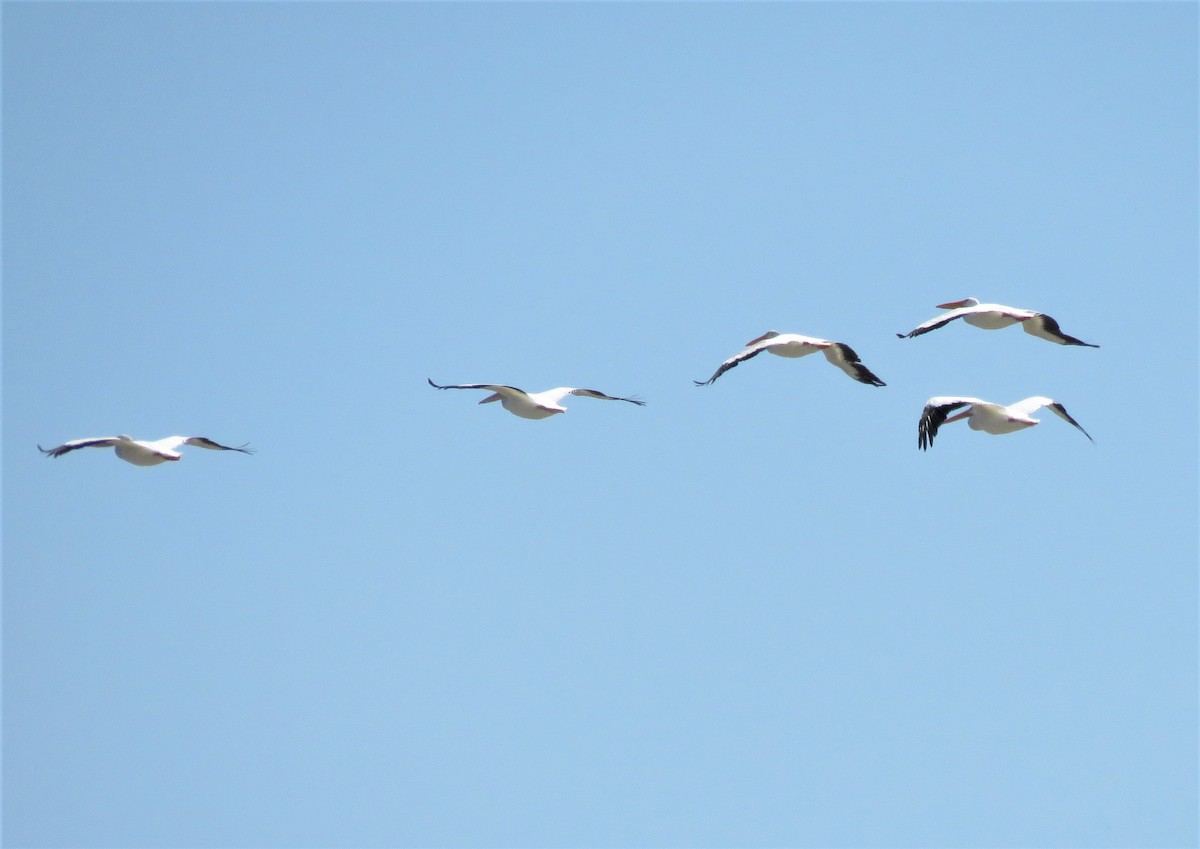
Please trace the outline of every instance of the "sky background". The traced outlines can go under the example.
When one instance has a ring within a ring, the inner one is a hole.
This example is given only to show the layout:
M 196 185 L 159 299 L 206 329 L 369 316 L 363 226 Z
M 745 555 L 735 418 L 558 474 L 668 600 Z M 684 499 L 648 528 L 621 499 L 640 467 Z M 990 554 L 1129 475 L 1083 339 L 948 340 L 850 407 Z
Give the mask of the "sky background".
M 1193 4 L 3 4 L 3 839 L 11 847 L 1180 847 L 1197 845 L 1197 6 Z M 1096 443 L 1042 410 L 1043 427 L 997 438 L 950 424 L 923 454 L 915 428 L 925 399 L 948 393 L 1008 402 L 1043 393 L 1063 402 Z M 1098 349 L 1058 347 L 1013 329 L 987 333 L 959 323 L 914 340 L 897 340 L 945 301 L 969 297 L 1043 310 Z M 757 357 L 702 389 L 691 384 L 770 328 L 848 342 L 888 386 L 862 386 L 823 361 Z M 258 448 L 255 457 L 187 449 L 181 463 L 138 469 L 96 449 L 48 461 L 34 446 L 115 434 L 203 436 Z M 505 382 L 534 391 L 567 384 L 646 399 L 645 408 L 573 397 L 567 415 L 527 422 L 469 392 L 436 392 L 425 383 Z

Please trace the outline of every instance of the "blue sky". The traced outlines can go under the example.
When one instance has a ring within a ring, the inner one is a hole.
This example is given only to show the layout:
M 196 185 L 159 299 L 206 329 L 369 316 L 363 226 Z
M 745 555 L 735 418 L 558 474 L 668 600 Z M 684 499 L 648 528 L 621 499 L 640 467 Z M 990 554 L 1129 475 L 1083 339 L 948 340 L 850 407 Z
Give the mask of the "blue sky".
M 451 846 L 1170 847 L 1197 845 L 1197 7 L 1193 4 L 3 4 L 4 844 L 25 847 L 447 847 Z M 965 393 L 1007 403 L 1040 393 L 1064 402 L 1096 444 L 1043 410 L 1044 427 L 997 438 L 949 425 L 928 453 L 916 450 L 916 424 L 926 398 Z M 1043 310 L 1099 349 L 1057 347 L 1019 332 L 952 327 L 901 342 L 940 302 L 969 297 Z M 757 357 L 703 389 L 691 384 L 769 328 L 849 342 L 888 386 L 858 385 L 823 361 Z M 181 463 L 139 469 L 94 449 L 47 461 L 34 446 L 125 432 L 141 438 L 196 434 L 259 449 L 254 457 L 189 450 Z M 645 408 L 572 398 L 567 415 L 523 421 L 469 392 L 435 392 L 426 382 L 507 382 L 533 391 L 567 384 L 645 398 Z

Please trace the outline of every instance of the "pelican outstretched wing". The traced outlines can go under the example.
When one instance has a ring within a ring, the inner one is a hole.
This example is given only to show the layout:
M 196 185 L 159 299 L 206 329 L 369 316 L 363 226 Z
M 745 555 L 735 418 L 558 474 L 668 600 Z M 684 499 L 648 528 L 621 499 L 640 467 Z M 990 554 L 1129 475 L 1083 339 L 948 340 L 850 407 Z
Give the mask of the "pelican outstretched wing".
M 1100 347 L 1095 344 L 1085 342 L 1062 331 L 1057 320 L 1043 313 L 1038 313 L 1033 317 L 1021 323 L 1025 332 L 1058 344 L 1092 347 Z
M 771 347 L 769 340 L 762 337 L 754 343 L 751 346 L 725 360 L 712 375 L 711 377 L 703 381 L 692 381 L 697 386 L 705 386 L 710 385 L 724 373 L 745 361 L 754 357 Z
M 1044 407 L 1050 410 L 1058 416 L 1081 431 L 1090 441 L 1095 442 L 1083 427 L 1068 413 L 1063 405 L 1048 397 L 1042 396 L 1033 396 L 1010 405 L 1009 409 L 1023 415 L 1030 416 L 1039 409 Z
M 979 404 L 986 404 L 990 403 L 977 398 L 953 396 L 938 396 L 929 399 L 924 407 L 918 426 L 918 445 L 921 450 L 927 450 L 931 445 L 939 429 L 951 413 L 957 410 Z
M 170 437 L 171 440 L 181 440 L 175 445 L 185 445 L 204 448 L 214 450 L 237 451 L 243 453 L 250 454 L 254 454 L 254 449 L 250 448 L 248 443 L 235 447 L 223 445 L 205 437 L 197 436 L 192 437 Z
M 641 406 L 645 406 L 646 402 L 642 400 L 634 398 L 611 396 L 596 390 L 580 388 L 570 388 L 564 394 L 568 394 L 583 397 L 595 398 L 605 400 L 624 401 Z
M 951 310 L 922 323 L 907 333 L 896 333 L 898 338 L 913 338 L 940 328 L 951 322 L 975 311 L 975 307 L 963 307 Z
M 38 449 L 46 456 L 56 458 L 77 449 L 91 447 L 111 447 L 121 441 L 119 437 L 102 437 L 79 439 L 70 441 L 51 449 L 45 449 L 38 445 Z

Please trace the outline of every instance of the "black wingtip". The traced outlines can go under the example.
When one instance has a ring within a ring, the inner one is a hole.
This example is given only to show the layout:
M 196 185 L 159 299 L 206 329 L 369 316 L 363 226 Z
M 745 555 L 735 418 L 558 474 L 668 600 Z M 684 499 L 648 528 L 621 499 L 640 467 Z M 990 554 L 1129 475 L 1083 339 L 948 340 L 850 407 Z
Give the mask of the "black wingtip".
M 428 377 L 427 380 L 430 386 L 439 389 L 443 389 L 447 387 L 439 385 L 435 383 L 430 379 Z
M 853 363 L 855 367 L 855 372 L 852 376 L 855 380 L 864 384 L 879 387 L 886 386 L 886 383 L 860 362 Z

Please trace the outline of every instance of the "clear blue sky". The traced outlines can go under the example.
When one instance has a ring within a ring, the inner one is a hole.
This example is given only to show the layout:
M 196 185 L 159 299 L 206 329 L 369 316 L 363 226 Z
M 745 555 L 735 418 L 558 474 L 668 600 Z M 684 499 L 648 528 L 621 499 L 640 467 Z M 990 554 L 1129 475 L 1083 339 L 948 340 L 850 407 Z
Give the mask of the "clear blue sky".
M 1197 845 L 1197 6 L 1193 4 L 3 4 L 4 842 L 15 847 L 1188 847 Z M 1042 427 L 996 438 L 950 424 L 927 454 L 916 450 L 916 423 L 926 398 L 962 393 L 1006 402 L 1041 393 L 1064 402 L 1096 444 L 1044 411 Z M 1043 310 L 1099 349 L 1056 347 L 1015 330 L 987 333 L 958 324 L 912 341 L 894 337 L 965 296 Z M 691 384 L 769 328 L 847 341 L 888 386 L 858 385 L 823 361 L 757 357 L 704 389 Z M 255 457 L 190 450 L 181 463 L 138 469 L 96 449 L 49 461 L 34 446 L 125 432 L 144 438 L 196 434 L 260 449 Z M 435 392 L 424 381 L 507 383 L 534 390 L 569 384 L 646 398 L 646 408 L 574 398 L 566 415 L 523 421 L 469 392 Z

